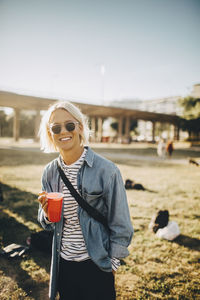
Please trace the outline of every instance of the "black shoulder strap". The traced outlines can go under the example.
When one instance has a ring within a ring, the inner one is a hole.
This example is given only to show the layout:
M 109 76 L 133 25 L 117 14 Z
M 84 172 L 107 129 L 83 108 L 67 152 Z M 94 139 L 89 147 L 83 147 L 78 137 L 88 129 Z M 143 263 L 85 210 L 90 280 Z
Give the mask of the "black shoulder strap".
M 86 202 L 79 193 L 75 190 L 73 186 L 65 174 L 60 166 L 58 161 L 57 160 L 57 165 L 59 173 L 63 181 L 67 187 L 71 194 L 82 208 L 92 217 L 96 220 L 101 223 L 108 229 L 108 226 L 106 218 L 97 210 Z

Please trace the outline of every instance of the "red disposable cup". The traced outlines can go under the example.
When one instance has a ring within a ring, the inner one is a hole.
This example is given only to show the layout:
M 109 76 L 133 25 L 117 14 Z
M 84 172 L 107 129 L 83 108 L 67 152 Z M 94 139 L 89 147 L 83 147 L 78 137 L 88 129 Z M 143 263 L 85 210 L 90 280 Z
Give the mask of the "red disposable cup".
M 50 193 L 47 193 L 46 196 L 48 200 L 48 209 L 47 214 L 49 221 L 54 222 L 59 222 L 61 218 L 62 206 L 63 199 L 64 195 L 61 193 L 54 192 Z

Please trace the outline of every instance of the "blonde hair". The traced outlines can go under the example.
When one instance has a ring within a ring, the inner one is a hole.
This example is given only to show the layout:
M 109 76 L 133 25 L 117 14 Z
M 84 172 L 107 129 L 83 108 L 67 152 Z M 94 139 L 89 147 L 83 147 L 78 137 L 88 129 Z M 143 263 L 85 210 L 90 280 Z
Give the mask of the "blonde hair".
M 54 144 L 50 136 L 49 131 L 49 124 L 50 118 L 53 112 L 58 109 L 63 109 L 70 113 L 82 126 L 82 133 L 80 136 L 82 146 L 83 145 L 88 144 L 88 143 L 90 132 L 88 125 L 88 121 L 86 117 L 83 114 L 78 107 L 71 103 L 67 101 L 59 101 L 54 104 L 49 107 L 49 108 L 44 114 L 41 121 L 38 136 L 39 134 L 40 140 L 41 150 L 46 153 L 57 152 L 58 150 Z

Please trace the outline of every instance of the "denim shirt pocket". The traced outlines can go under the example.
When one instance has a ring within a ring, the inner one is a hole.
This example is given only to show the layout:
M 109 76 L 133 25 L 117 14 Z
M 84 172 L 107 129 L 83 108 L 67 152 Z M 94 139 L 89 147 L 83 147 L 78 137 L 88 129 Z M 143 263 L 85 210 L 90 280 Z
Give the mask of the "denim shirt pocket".
M 86 190 L 83 190 L 83 195 L 86 200 L 91 201 L 89 200 L 94 200 L 103 196 L 103 192 L 93 193 L 89 194 L 91 193 L 86 192 Z
M 106 203 L 104 198 L 104 194 L 102 193 L 100 193 L 90 194 L 84 191 L 83 193 L 83 197 L 85 201 L 93 207 L 95 208 L 101 213 L 105 216 L 106 216 L 107 210 Z

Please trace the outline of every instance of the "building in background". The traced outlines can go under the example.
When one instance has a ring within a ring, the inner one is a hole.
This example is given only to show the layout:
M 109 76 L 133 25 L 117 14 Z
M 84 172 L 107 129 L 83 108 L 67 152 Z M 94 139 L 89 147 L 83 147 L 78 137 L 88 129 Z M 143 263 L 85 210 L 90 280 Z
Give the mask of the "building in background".
M 152 112 L 159 113 L 181 116 L 182 114 L 182 109 L 178 102 L 181 96 L 174 96 L 170 97 L 149 100 L 131 99 L 126 99 L 122 100 L 112 101 L 109 105 L 116 107 L 126 108 Z M 145 140 L 147 141 L 151 141 L 152 133 L 152 122 L 147 121 L 139 120 L 137 130 L 138 133 L 136 139 L 139 141 Z M 156 137 L 157 141 L 160 137 L 167 139 L 173 139 L 174 132 L 173 125 L 161 123 L 156 125 Z M 195 98 L 200 98 L 200 84 L 195 84 L 192 91 L 190 95 Z M 180 139 L 184 139 L 188 137 L 187 133 L 180 130 Z
M 193 86 L 193 92 L 192 90 L 191 95 L 193 98 L 197 98 L 200 99 L 200 84 L 196 84 L 194 85 Z

